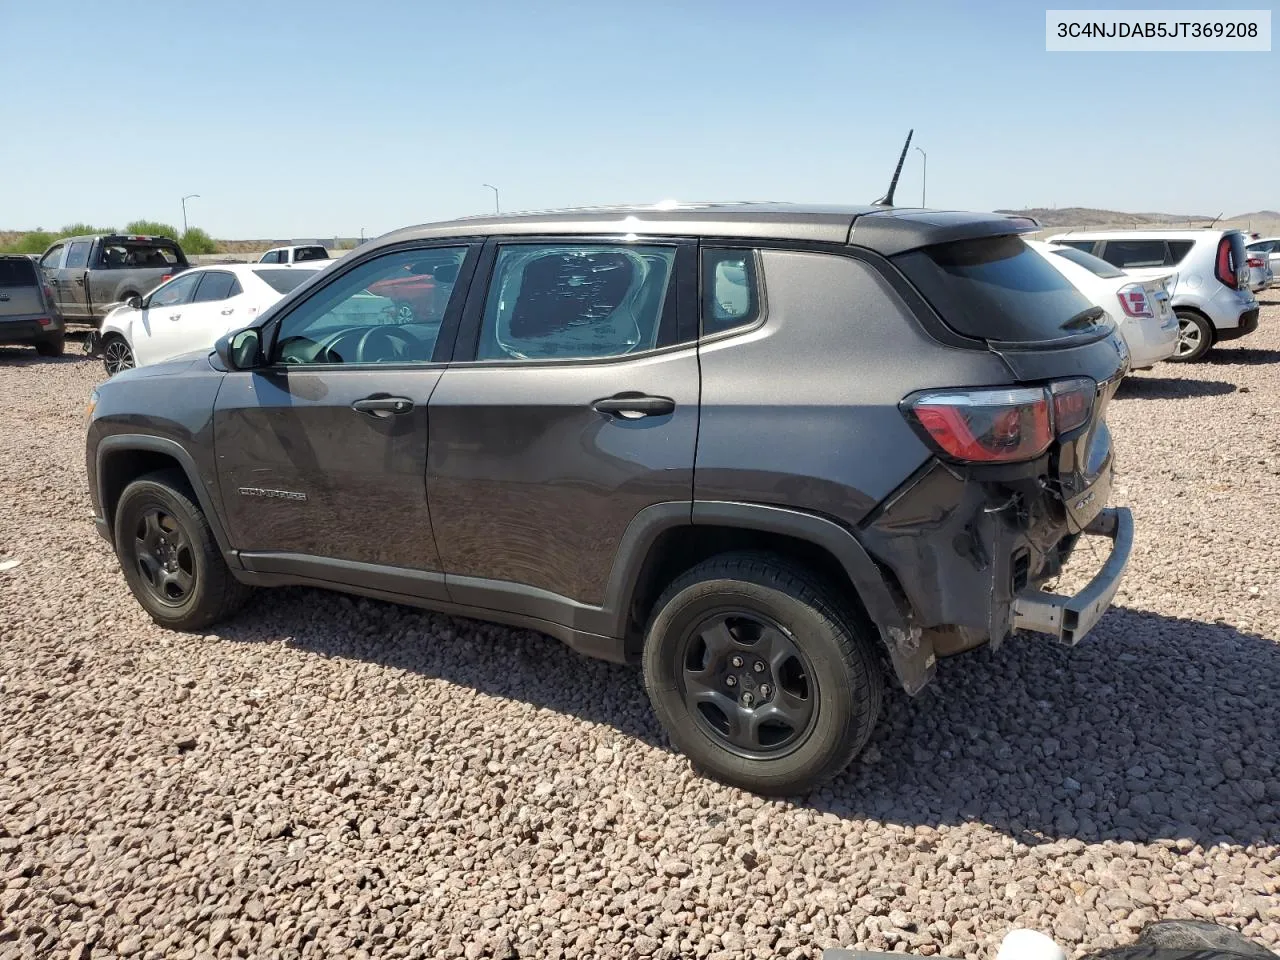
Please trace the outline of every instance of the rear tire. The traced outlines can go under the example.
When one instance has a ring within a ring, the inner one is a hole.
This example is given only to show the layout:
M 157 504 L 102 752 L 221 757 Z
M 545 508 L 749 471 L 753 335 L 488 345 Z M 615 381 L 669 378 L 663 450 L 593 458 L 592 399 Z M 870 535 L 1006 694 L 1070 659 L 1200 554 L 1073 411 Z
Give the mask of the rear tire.
M 124 576 L 136 599 L 157 624 L 171 629 L 187 631 L 202 629 L 234 614 L 247 601 L 252 589 L 235 580 L 225 562 L 203 511 L 197 504 L 185 475 L 177 469 L 153 472 L 131 482 L 121 494 L 115 515 L 114 545 Z
M 1170 362 L 1194 362 L 1203 358 L 1214 345 L 1215 333 L 1213 326 L 1203 315 L 1187 310 L 1175 310 L 1179 326 L 1179 335 L 1174 354 L 1168 358 Z
M 131 348 L 127 340 L 119 334 L 109 333 L 102 338 L 100 349 L 105 369 L 110 377 L 124 370 L 131 369 L 136 366 L 136 361 Z
M 808 791 L 842 771 L 869 741 L 879 713 L 885 683 L 868 623 L 843 601 L 839 593 L 804 567 L 769 553 L 729 553 L 707 559 L 671 582 L 657 602 L 646 634 L 643 655 L 644 680 L 653 708 L 672 741 L 701 772 L 728 784 L 765 795 L 795 795 Z
M 64 355 L 65 345 L 65 333 L 58 333 L 55 336 L 35 342 L 35 349 L 40 356 L 49 357 L 58 357 Z

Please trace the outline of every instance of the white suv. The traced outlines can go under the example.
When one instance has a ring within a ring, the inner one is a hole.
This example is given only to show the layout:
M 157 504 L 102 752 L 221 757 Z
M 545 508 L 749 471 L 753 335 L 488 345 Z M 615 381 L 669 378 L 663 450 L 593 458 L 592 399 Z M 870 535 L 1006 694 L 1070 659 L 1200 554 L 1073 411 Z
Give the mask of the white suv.
M 1090 253 L 1137 277 L 1149 278 L 1174 273 L 1172 303 L 1179 322 L 1179 342 L 1171 360 L 1187 362 L 1201 359 L 1216 342 L 1242 337 L 1258 329 L 1259 305 L 1250 290 L 1244 234 L 1238 230 L 1196 230 L 1192 229 L 1062 233 L 1046 239 L 1049 243 L 1072 247 Z

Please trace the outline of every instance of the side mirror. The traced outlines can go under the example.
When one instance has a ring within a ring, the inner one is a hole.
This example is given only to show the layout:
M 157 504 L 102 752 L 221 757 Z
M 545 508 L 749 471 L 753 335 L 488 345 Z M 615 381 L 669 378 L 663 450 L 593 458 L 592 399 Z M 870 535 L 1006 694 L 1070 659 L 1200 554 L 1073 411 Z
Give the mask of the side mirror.
M 258 328 L 252 327 L 225 335 L 215 342 L 215 351 L 223 365 L 229 370 L 249 370 L 264 365 L 261 334 Z
M 125 305 L 131 309 L 140 310 L 143 306 L 143 300 L 141 296 L 137 294 L 131 294 L 125 301 Z

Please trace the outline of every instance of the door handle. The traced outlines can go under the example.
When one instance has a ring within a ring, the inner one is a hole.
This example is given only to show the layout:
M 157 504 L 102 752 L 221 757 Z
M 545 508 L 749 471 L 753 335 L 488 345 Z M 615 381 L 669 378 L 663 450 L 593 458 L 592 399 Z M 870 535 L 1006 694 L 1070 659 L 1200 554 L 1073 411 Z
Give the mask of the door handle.
M 83 277 L 75 279 L 75 284 L 83 286 L 85 282 Z
M 227 308 L 229 309 L 224 309 L 220 311 L 221 315 L 226 316 L 230 315 L 234 313 L 234 308 Z
M 647 416 L 665 415 L 674 412 L 676 404 L 672 398 L 644 395 L 637 393 L 623 393 L 614 396 L 595 401 L 591 407 L 598 412 L 620 416 L 631 419 Z
M 393 415 L 398 415 L 410 412 L 414 407 L 413 401 L 405 397 L 374 396 L 354 401 L 351 408 L 358 412 L 372 414 L 376 416 Z
M 171 321 L 175 321 L 181 318 L 181 313 L 176 313 L 174 314 L 170 314 L 168 318 Z

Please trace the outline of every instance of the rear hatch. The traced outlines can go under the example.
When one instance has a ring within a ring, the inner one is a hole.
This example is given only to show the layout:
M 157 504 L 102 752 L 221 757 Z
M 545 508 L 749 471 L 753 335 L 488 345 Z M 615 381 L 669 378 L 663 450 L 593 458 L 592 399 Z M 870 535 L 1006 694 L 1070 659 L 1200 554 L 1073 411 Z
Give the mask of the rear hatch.
M 29 257 L 0 257 L 0 320 L 23 319 L 47 315 L 47 310 L 41 291 L 42 280 L 35 264 Z
M 1105 421 L 1106 408 L 1128 366 L 1127 348 L 1104 311 L 1087 300 L 1064 276 L 1018 236 L 1008 235 L 952 242 L 911 250 L 892 259 L 948 326 L 959 335 L 981 342 L 1005 361 L 1017 383 L 1052 388 L 1065 384 L 1079 386 L 1083 377 L 1092 399 L 1085 422 L 1059 435 L 1052 448 L 1051 469 L 1072 530 L 1080 530 L 1105 506 L 1110 484 L 1111 440 Z

